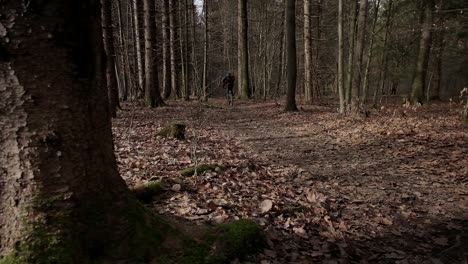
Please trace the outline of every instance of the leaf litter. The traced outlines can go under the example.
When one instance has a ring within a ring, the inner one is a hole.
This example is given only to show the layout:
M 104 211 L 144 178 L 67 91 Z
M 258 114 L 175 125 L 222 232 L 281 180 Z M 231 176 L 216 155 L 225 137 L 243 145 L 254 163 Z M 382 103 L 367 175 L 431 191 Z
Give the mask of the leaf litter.
M 274 103 L 241 103 L 232 108 L 226 107 L 222 101 L 214 100 L 208 106 L 193 102 L 170 102 L 170 107 L 151 110 L 129 104 L 114 122 L 114 134 L 118 164 L 121 175 L 130 186 L 143 182 L 163 178 L 171 182 L 166 192 L 153 202 L 152 207 L 160 214 L 175 215 L 199 224 L 219 224 L 233 219 L 248 218 L 256 220 L 267 233 L 269 246 L 256 259 L 258 263 L 435 263 L 462 263 L 467 260 L 468 229 L 468 125 L 459 120 L 459 109 L 449 104 L 438 104 L 416 108 L 393 106 L 372 112 L 370 119 L 336 115 L 332 105 L 308 106 L 295 113 L 286 113 Z M 156 136 L 159 130 L 174 121 L 183 122 L 187 125 L 185 141 Z M 206 171 L 192 177 L 181 176 L 180 170 L 202 164 L 220 164 L 225 168 Z

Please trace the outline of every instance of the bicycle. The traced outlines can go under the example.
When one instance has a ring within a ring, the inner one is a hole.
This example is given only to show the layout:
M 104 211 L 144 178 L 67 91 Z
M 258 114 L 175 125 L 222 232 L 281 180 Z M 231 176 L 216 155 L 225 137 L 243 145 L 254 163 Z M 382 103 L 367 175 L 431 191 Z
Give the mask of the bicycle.
M 226 98 L 228 102 L 229 107 L 230 106 L 233 106 L 233 101 L 234 97 L 233 90 L 231 89 L 226 89 Z

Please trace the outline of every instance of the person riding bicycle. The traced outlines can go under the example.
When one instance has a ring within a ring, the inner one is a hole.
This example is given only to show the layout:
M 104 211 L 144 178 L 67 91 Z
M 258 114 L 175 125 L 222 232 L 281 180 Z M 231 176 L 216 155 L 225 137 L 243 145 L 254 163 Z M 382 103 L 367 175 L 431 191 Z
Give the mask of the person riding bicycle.
M 222 81 L 223 85 L 223 89 L 225 89 L 227 88 L 226 92 L 226 96 L 234 96 L 234 92 L 233 90 L 234 86 L 235 78 L 231 73 L 227 73 L 227 74 L 223 79 Z

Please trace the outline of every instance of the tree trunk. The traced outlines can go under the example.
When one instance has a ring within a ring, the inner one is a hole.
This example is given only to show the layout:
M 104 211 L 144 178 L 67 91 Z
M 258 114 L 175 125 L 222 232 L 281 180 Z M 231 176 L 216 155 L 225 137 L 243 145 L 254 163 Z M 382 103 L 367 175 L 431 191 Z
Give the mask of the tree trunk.
M 208 8 L 207 1 L 203 1 L 204 11 L 204 20 L 205 24 L 204 33 L 204 51 L 203 72 L 203 79 L 202 83 L 203 90 L 202 101 L 206 102 L 208 99 L 208 86 L 207 82 L 208 58 L 208 17 L 209 19 L 208 12 Z
M 355 53 L 354 51 L 355 57 L 354 61 L 355 65 L 354 67 L 357 71 L 353 76 L 353 80 L 351 92 L 352 92 L 352 101 L 358 101 L 360 96 L 360 90 L 363 73 L 362 71 L 363 67 L 363 55 L 365 40 L 366 23 L 367 17 L 367 12 L 368 0 L 360 0 L 359 16 L 358 18 L 356 46 Z
M 312 82 L 312 47 L 311 24 L 311 15 L 310 11 L 311 9 L 311 5 L 310 0 L 304 0 L 304 56 L 305 54 L 304 63 L 304 78 L 305 84 L 304 82 L 305 102 L 310 103 L 312 99 L 312 92 L 313 87 Z
M 142 61 L 141 43 L 140 32 L 139 11 L 138 7 L 137 0 L 132 0 L 133 10 L 133 20 L 134 24 L 135 48 L 136 56 L 137 68 L 138 86 L 137 97 L 142 94 L 144 89 L 143 86 L 143 77 L 144 75 Z
M 370 39 L 370 43 L 368 48 L 367 59 L 362 87 L 362 99 L 361 104 L 365 104 L 367 100 L 368 90 L 369 77 L 370 65 L 372 61 L 373 55 L 373 50 L 375 38 L 376 28 L 379 11 L 380 1 L 381 0 L 377 0 L 375 4 L 374 5 L 374 17 L 373 21 L 371 34 Z
M 184 43 L 185 43 L 183 52 L 184 56 L 185 77 L 184 88 L 184 100 L 188 101 L 190 98 L 190 91 L 189 80 L 190 82 L 189 73 L 189 56 L 188 54 L 189 50 L 188 45 L 189 47 L 189 33 L 188 35 L 189 30 L 188 13 L 189 5 L 189 1 L 185 0 L 184 3 L 185 8 L 184 9 Z
M 178 86 L 177 62 L 177 28 L 175 16 L 174 11 L 175 13 L 175 0 L 169 0 L 169 11 L 170 33 L 170 56 L 171 66 L 170 64 L 171 70 L 171 88 L 177 100 L 180 96 L 180 90 Z
M 102 24 L 103 42 L 105 51 L 106 59 L 106 79 L 108 99 L 109 111 L 112 117 L 116 118 L 117 114 L 117 108 L 119 104 L 118 93 L 118 86 L 116 73 L 115 66 L 116 66 L 115 59 L 114 39 L 113 38 L 112 26 L 111 1 L 109 0 L 101 0 L 101 12 Z
M 248 25 L 247 0 L 238 0 L 239 16 L 239 31 L 240 51 L 239 49 L 241 61 L 239 82 L 240 82 L 242 86 L 241 91 L 241 98 L 245 99 L 249 99 L 252 95 L 252 91 L 250 86 L 249 65 L 249 58 Z
M 351 97 L 352 83 L 354 72 L 354 60 L 355 44 L 356 22 L 356 16 L 357 0 L 350 0 L 349 21 L 349 26 L 348 41 L 349 45 L 348 50 L 348 60 L 346 82 L 346 91 L 345 95 L 346 99 L 346 105 L 350 105 L 351 101 Z
M 431 47 L 432 31 L 432 8 L 433 4 L 431 0 L 428 0 L 423 3 L 424 6 L 421 12 L 423 12 L 423 22 L 421 32 L 419 49 L 413 77 L 411 96 L 411 103 L 422 103 L 424 102 L 425 81 L 427 73 L 430 51 Z
M 295 95 L 296 88 L 297 68 L 296 40 L 295 10 L 295 0 L 286 0 L 286 18 L 287 48 L 287 75 L 288 85 L 286 102 L 285 111 L 298 111 L 296 104 Z
M 162 67 L 162 98 L 167 99 L 170 97 L 172 89 L 171 86 L 171 55 L 171 50 L 170 45 L 171 41 L 170 37 L 169 8 L 169 0 L 163 0 L 162 7 L 162 60 L 163 58 Z
M 155 246 L 160 244 L 160 234 L 155 231 L 164 227 L 137 202 L 118 173 L 113 148 L 110 119 L 107 111 L 102 34 L 100 27 L 99 1 L 67 1 L 35 2 L 34 7 L 38 10 L 51 10 L 51 12 L 33 12 L 16 0 L 2 1 L 0 12 L 0 23 L 7 26 L 9 42 L 1 35 L 0 42 L 11 58 L 0 61 L 0 170 L 0 262 L 20 263 L 115 263 L 134 255 L 135 261 L 148 263 Z M 33 32 L 41 32 L 45 29 L 61 29 L 61 35 L 39 34 L 29 34 L 29 28 Z
M 280 45 L 278 55 L 279 62 L 278 65 L 277 80 L 276 87 L 275 96 L 278 96 L 280 93 L 282 81 L 284 70 L 283 60 L 284 56 L 284 50 L 285 36 L 286 16 L 285 7 L 284 9 L 283 7 L 281 16 L 282 20 L 280 32 L 279 37 L 279 41 Z
M 387 71 L 388 62 L 387 57 L 387 49 L 388 39 L 390 34 L 391 28 L 392 23 L 391 23 L 393 8 L 392 10 L 393 4 L 393 0 L 389 0 L 388 4 L 388 8 L 385 27 L 385 34 L 383 44 L 383 48 L 382 53 L 380 59 L 380 63 L 382 67 L 379 74 L 378 84 L 375 89 L 374 92 L 373 99 L 373 103 L 374 107 L 377 107 L 377 97 L 380 90 L 381 94 L 383 92 Z
M 158 74 L 156 57 L 154 52 L 157 41 L 156 40 L 156 28 L 154 15 L 155 13 L 155 4 L 154 0 L 143 0 L 144 16 L 144 25 L 145 47 L 145 101 L 147 106 L 152 108 L 162 106 L 164 105 L 161 95 L 159 87 Z
M 445 18 L 442 12 L 444 4 L 444 0 L 439 0 L 437 6 L 436 12 L 437 20 L 435 23 L 437 32 L 435 33 L 434 40 L 434 45 L 433 52 L 434 56 L 433 67 L 433 87 L 431 95 L 431 99 L 436 100 L 441 100 L 440 94 L 441 90 L 442 74 L 442 60 L 444 52 L 445 46 Z
M 339 114 L 343 114 L 345 110 L 345 105 L 344 86 L 343 88 L 344 83 L 343 60 L 343 48 L 344 44 L 343 33 L 343 0 L 339 0 L 338 7 L 338 77 L 337 79 L 338 83 L 339 103 L 340 101 L 339 110 Z

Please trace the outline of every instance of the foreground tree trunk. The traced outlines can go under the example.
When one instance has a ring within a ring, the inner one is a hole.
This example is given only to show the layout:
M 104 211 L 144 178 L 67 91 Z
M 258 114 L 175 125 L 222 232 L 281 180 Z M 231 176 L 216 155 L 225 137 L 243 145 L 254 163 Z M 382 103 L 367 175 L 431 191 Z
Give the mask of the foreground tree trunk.
M 298 111 L 297 107 L 295 97 L 297 74 L 297 65 L 296 42 L 296 36 L 295 13 L 295 0 L 286 0 L 286 14 L 287 52 L 287 78 L 288 84 L 285 111 Z
M 425 88 L 427 71 L 428 65 L 431 46 L 432 36 L 432 22 L 433 18 L 432 13 L 432 8 L 433 4 L 431 0 L 427 0 L 422 4 L 424 5 L 422 11 L 423 18 L 423 22 L 421 32 L 419 49 L 413 77 L 411 96 L 411 103 L 423 103 L 425 96 Z
M 239 18 L 239 28 L 238 26 L 239 33 L 240 49 L 239 49 L 241 61 L 239 82 L 241 83 L 241 98 L 245 99 L 249 99 L 252 95 L 252 91 L 250 85 L 249 64 L 248 27 L 247 4 L 247 0 L 238 0 Z
M 114 263 L 133 255 L 141 262 L 147 262 L 161 236 L 154 231 L 162 228 L 156 219 L 137 203 L 118 174 L 114 154 L 104 78 L 104 62 L 99 7 L 99 0 L 75 1 L 38 1 L 27 8 L 18 0 L 2 1 L 0 12 L 0 24 L 7 25 L 9 42 L 4 34 L 0 34 L 0 42 L 8 56 L 0 61 L 0 152 L 0 263 L 102 263 L 104 258 L 109 263 Z
M 143 0 L 144 12 L 144 26 L 145 48 L 145 101 L 147 106 L 152 108 L 162 106 L 164 105 L 161 95 L 159 87 L 158 75 L 156 57 L 154 52 L 156 44 L 156 28 L 154 16 L 155 12 L 155 5 L 153 0 Z

